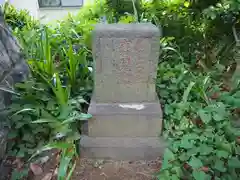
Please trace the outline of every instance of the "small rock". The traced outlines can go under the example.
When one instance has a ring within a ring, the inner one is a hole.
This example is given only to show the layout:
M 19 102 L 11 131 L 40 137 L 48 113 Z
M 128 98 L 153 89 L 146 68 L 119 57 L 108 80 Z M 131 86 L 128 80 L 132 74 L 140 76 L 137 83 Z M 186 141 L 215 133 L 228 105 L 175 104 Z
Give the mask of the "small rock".
M 53 174 L 55 175 L 53 176 L 57 176 L 58 172 L 58 168 L 55 169 Z
M 51 180 L 53 175 L 52 173 L 48 173 L 41 179 L 44 180 Z
M 32 163 L 30 165 L 31 172 L 32 171 L 35 176 L 41 175 L 43 172 L 43 170 L 40 165 L 39 165 Z
M 45 157 L 40 158 L 40 162 L 41 164 L 45 164 L 50 158 L 49 156 L 45 156 Z

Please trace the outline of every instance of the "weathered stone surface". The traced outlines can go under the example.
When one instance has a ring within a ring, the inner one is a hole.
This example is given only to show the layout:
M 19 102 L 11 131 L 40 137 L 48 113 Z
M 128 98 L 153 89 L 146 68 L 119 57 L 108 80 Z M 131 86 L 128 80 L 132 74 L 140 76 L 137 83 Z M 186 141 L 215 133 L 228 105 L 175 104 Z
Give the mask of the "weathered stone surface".
M 5 153 L 7 142 L 6 143 L 7 130 L 6 130 L 2 128 L 0 132 L 0 154 L 3 159 Z
M 1 112 L 11 103 L 11 94 L 4 90 L 7 90 L 5 89 L 12 90 L 13 90 L 13 87 L 14 83 L 21 82 L 25 79 L 29 73 L 28 65 L 26 63 L 21 52 L 21 51 L 20 47 L 10 31 L 4 21 L 3 14 L 0 9 L 0 89 L 0 144 L 0 161 L 4 158 L 5 154 L 6 142 L 7 129 L 8 125 L 6 120 L 6 116 Z
M 157 67 L 160 47 L 159 43 L 160 33 L 157 27 L 151 24 L 115 24 L 107 25 L 97 25 L 93 35 L 94 39 L 93 48 L 93 54 L 95 62 L 94 71 L 94 77 L 95 83 L 93 95 L 89 109 L 89 113 L 93 115 L 92 119 L 88 121 L 88 137 L 83 140 L 82 147 L 85 151 L 85 156 L 104 158 L 124 159 L 126 158 L 133 159 L 137 158 L 142 159 L 147 159 L 156 158 L 161 152 L 163 145 L 160 141 L 159 136 L 162 129 L 162 113 L 158 98 L 156 94 L 154 78 L 155 80 L 157 73 Z M 105 144 L 103 148 L 96 140 L 96 139 Z M 115 140 L 116 146 L 111 146 Z M 140 151 L 133 155 L 136 150 Z M 155 140 L 159 140 L 158 144 Z
M 132 104 L 115 104 L 117 103 L 111 104 L 97 104 L 92 102 L 91 107 L 91 113 L 97 115 L 96 118 L 93 118 L 88 121 L 88 135 L 91 137 L 107 137 L 111 134 L 111 137 L 144 137 L 142 136 L 151 137 L 155 137 L 159 136 L 161 131 L 162 125 L 162 117 L 159 111 L 160 107 L 159 103 L 154 103 Z M 133 106 L 137 108 L 128 108 Z
M 86 157 L 96 159 L 102 159 L 125 160 L 155 160 L 157 156 L 158 157 L 162 157 L 166 145 L 165 143 L 161 138 L 157 137 L 138 137 L 134 138 L 124 137 L 93 137 L 83 136 L 80 143 L 81 145 L 81 157 Z
M 93 51 L 96 64 L 95 67 L 95 89 L 94 93 L 96 102 L 106 103 L 115 102 L 151 102 L 157 100 L 155 89 L 155 84 L 154 79 L 156 76 L 157 71 L 156 71 L 159 54 L 159 38 L 160 34 L 158 28 L 150 24 L 130 24 L 126 25 L 122 24 L 113 24 L 105 26 L 98 25 L 94 33 Z

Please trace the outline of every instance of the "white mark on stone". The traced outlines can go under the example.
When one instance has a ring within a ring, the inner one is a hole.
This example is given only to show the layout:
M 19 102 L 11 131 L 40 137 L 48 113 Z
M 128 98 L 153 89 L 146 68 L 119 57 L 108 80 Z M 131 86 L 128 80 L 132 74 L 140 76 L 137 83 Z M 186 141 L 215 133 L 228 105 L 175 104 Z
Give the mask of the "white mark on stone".
M 88 69 L 91 73 L 93 70 L 93 68 L 92 67 L 88 67 Z
M 145 108 L 146 107 L 142 104 L 129 104 L 131 105 L 127 104 L 119 104 L 120 107 L 128 109 L 132 109 L 141 110 Z

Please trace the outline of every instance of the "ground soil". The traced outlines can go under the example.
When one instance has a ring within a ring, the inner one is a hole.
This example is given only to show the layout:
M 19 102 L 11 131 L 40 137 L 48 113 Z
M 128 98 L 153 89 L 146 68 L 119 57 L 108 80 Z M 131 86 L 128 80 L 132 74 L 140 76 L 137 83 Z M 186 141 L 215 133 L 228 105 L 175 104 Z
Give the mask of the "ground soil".
M 161 164 L 160 160 L 150 161 L 99 161 L 86 159 L 82 159 L 76 169 L 73 177 L 72 180 L 149 180 L 154 179 L 153 174 L 159 170 L 161 166 Z
M 114 161 L 110 160 L 108 161 L 96 160 L 86 159 L 82 158 L 84 159 L 79 160 L 79 162 L 77 165 L 73 175 L 72 180 L 154 180 L 153 174 L 159 170 L 161 166 L 161 163 L 160 158 L 156 160 L 152 161 Z M 44 172 L 42 175 L 33 177 L 30 179 L 37 180 L 45 180 L 46 174 L 53 173 L 54 175 L 55 164 L 53 160 L 50 160 L 44 167 Z M 54 179 L 55 180 L 57 178 L 52 178 L 52 180 Z
M 96 160 L 81 158 L 78 162 L 76 166 L 75 170 L 73 174 L 72 180 L 154 180 L 154 173 L 160 170 L 161 166 L 161 157 L 155 160 L 149 161 L 121 161 L 105 160 L 107 161 L 100 160 Z M 56 176 L 57 174 L 57 162 L 59 162 L 58 154 L 55 152 L 49 152 L 48 155 L 49 158 L 45 164 L 41 166 L 39 166 L 42 172 L 38 175 L 33 175 L 33 171 L 29 170 L 29 176 L 26 180 L 57 180 Z M 14 166 L 10 158 L 5 164 L 4 169 L 1 169 L 0 175 L 0 180 L 5 180 L 10 179 L 11 170 Z

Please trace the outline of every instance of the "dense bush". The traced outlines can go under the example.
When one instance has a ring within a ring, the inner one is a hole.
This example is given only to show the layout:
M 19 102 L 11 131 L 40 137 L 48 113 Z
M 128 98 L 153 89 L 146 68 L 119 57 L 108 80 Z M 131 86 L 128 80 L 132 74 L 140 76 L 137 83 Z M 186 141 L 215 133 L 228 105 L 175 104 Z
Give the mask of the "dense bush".
M 164 154 L 164 159 L 161 170 L 157 177 L 160 179 L 194 179 L 198 180 L 213 179 L 237 179 L 240 177 L 239 170 L 240 166 L 239 153 L 240 148 L 239 141 L 239 137 L 240 133 L 239 128 L 235 127 L 234 123 L 239 117 L 237 113 L 239 106 L 239 86 L 230 88 L 221 82 L 215 81 L 213 73 L 196 73 L 189 71 L 189 65 L 182 63 L 175 63 L 162 62 L 159 67 L 158 90 L 163 99 L 164 109 L 164 115 L 165 129 L 164 136 L 169 140 L 170 144 Z
M 238 179 L 240 175 L 239 146 L 239 130 L 234 124 L 239 117 L 240 99 L 239 84 L 231 83 L 231 74 L 234 69 L 230 65 L 235 62 L 235 41 L 231 27 L 238 24 L 240 8 L 238 0 L 184 1 L 163 1 L 159 0 L 147 1 L 127 1 L 132 5 L 125 7 L 123 1 L 100 1 L 83 7 L 77 16 L 69 16 L 53 25 L 41 25 L 23 11 L 18 12 L 11 6 L 3 6 L 5 10 L 5 19 L 12 28 L 22 47 L 32 73 L 30 79 L 25 83 L 16 85 L 16 92 L 13 98 L 13 103 L 9 110 L 9 117 L 12 131 L 9 135 L 9 148 L 11 155 L 16 157 L 25 163 L 25 174 L 17 169 L 12 173 L 16 180 L 27 174 L 28 163 L 34 163 L 40 152 L 54 148 L 60 149 L 61 157 L 59 168 L 59 179 L 70 178 L 75 165 L 78 154 L 77 141 L 80 137 L 81 132 L 80 128 L 82 120 L 86 120 L 92 116 L 86 112 L 92 89 L 91 68 L 92 64 L 91 47 L 91 32 L 95 24 L 101 21 L 103 16 L 108 23 L 117 21 L 123 23 L 151 22 L 161 28 L 163 35 L 160 42 L 162 53 L 160 58 L 156 83 L 158 91 L 164 111 L 164 136 L 169 142 L 169 146 L 164 154 L 163 167 L 157 175 L 158 179 Z
M 39 26 L 39 22 L 30 16 L 28 11 L 26 10 L 18 10 L 8 3 L 8 2 L 2 5 L 1 4 L 1 9 L 4 14 L 4 17 L 6 22 L 10 27 L 10 28 L 14 30 L 14 29 L 18 28 L 19 29 L 28 28 L 28 29 L 32 28 L 36 28 Z

